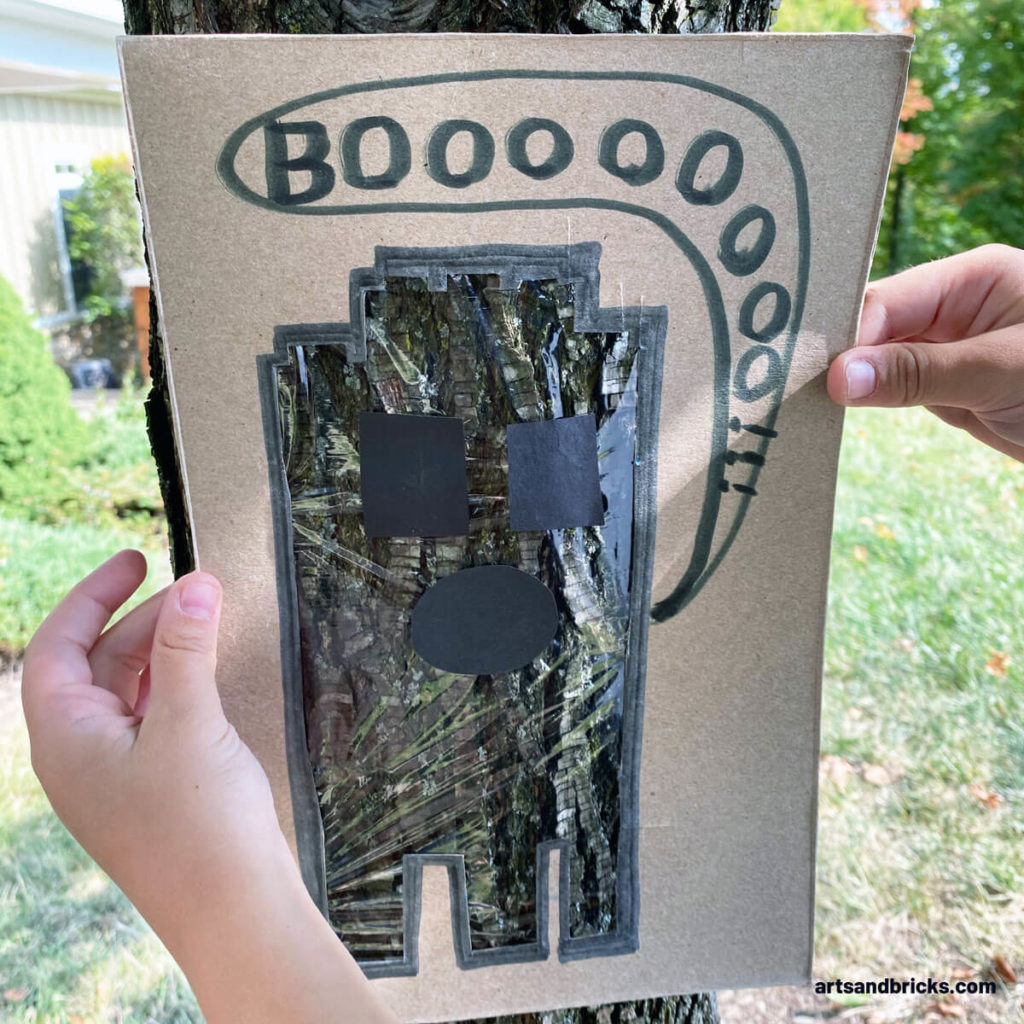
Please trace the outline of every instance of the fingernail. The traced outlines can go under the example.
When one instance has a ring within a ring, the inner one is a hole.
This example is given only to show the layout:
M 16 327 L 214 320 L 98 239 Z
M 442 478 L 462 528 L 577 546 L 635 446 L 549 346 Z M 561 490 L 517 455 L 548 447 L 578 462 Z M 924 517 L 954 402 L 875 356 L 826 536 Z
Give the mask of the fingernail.
M 875 368 L 871 362 L 861 359 L 853 359 L 846 365 L 845 373 L 847 396 L 848 400 L 856 400 L 868 397 L 876 389 L 877 377 Z
M 220 592 L 217 586 L 205 580 L 198 579 L 191 582 L 182 590 L 180 598 L 180 607 L 185 614 L 191 617 L 207 620 L 213 617 L 217 607 Z

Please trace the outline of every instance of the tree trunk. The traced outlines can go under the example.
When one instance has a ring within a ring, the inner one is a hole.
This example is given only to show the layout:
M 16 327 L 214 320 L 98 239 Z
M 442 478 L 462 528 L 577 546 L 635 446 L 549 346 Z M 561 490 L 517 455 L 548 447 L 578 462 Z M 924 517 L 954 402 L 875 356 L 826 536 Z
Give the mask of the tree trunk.
M 904 230 L 903 202 L 906 185 L 906 167 L 901 163 L 896 169 L 895 178 L 892 190 L 891 209 L 891 214 L 889 218 L 889 234 L 888 275 L 894 275 L 902 269 L 901 262 L 903 260 L 902 241 Z
M 388 0 L 273 0 L 253 4 L 242 0 L 124 0 L 126 29 L 129 34 L 242 33 L 278 32 L 292 34 L 466 31 L 580 34 L 603 32 L 652 33 L 695 33 L 767 30 L 780 0 L 512 0 L 483 4 L 473 0 L 415 0 L 399 3 Z M 172 565 L 176 576 L 192 570 L 194 558 L 173 429 L 155 301 L 151 303 L 150 362 L 153 386 L 146 405 L 150 440 L 158 469 L 168 520 Z M 494 1019 L 499 1024 L 715 1024 L 719 1018 L 713 994 L 701 994 Z

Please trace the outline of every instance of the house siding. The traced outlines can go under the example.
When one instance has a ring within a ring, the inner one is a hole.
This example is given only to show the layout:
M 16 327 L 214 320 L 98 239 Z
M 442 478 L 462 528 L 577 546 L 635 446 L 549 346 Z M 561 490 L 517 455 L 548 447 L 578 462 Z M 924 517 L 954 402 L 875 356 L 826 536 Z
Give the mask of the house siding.
M 11 282 L 31 311 L 44 318 L 67 311 L 59 261 L 54 215 L 57 188 L 56 163 L 70 163 L 85 171 L 93 157 L 131 152 L 125 116 L 120 97 L 94 100 L 27 94 L 0 94 L 0 274 Z

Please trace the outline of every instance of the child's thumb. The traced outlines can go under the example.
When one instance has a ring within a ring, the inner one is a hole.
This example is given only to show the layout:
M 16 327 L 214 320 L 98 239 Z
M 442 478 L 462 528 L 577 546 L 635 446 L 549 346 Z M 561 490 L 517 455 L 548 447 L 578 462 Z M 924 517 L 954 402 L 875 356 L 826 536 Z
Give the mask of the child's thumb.
M 221 708 L 215 682 L 217 636 L 221 605 L 221 587 L 216 578 L 206 573 L 194 572 L 176 581 L 167 593 L 156 623 L 150 661 L 150 693 L 147 713 L 220 715 Z

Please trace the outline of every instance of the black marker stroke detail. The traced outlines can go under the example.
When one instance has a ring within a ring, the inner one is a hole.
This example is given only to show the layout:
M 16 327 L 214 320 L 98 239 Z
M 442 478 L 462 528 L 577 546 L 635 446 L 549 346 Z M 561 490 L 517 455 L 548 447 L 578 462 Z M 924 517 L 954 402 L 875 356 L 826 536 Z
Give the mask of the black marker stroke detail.
M 776 349 L 762 345 L 754 345 L 741 355 L 736 365 L 734 393 L 741 402 L 750 403 L 762 399 L 785 384 L 781 357 Z M 749 380 L 750 371 L 755 364 L 762 360 L 767 362 L 762 378 L 752 385 Z
M 663 144 L 656 130 L 649 123 L 635 119 L 621 119 L 608 126 L 602 133 L 599 145 L 599 164 L 608 172 L 631 186 L 642 186 L 650 183 L 660 176 L 664 168 L 665 156 Z M 622 164 L 619 157 L 619 148 L 623 140 L 631 134 L 638 134 L 644 139 L 645 153 L 643 162 L 639 164 Z
M 312 202 L 328 195 L 335 186 L 335 171 L 324 159 L 330 152 L 330 141 L 323 125 L 316 121 L 284 123 L 273 122 L 264 126 L 265 174 L 269 193 L 276 205 L 291 206 Z M 292 171 L 308 172 L 312 176 L 309 188 L 297 193 L 292 193 L 290 175 Z M 306 140 L 305 151 L 297 157 L 288 157 L 288 135 L 303 135 Z
M 357 119 L 348 124 L 341 136 L 340 150 L 344 181 L 350 186 L 365 190 L 388 189 L 396 187 L 411 170 L 411 145 L 404 128 L 392 118 L 384 116 L 371 116 Z M 387 136 L 389 151 L 389 162 L 385 171 L 367 176 L 363 170 L 361 156 L 361 143 L 366 133 L 376 128 L 383 129 Z
M 560 173 L 567 168 L 572 161 L 575 153 L 574 144 L 567 130 L 557 122 L 547 118 L 531 117 L 519 121 L 508 133 L 506 139 L 506 154 L 510 165 L 516 170 L 536 180 L 546 180 Z M 552 150 L 548 157 L 538 165 L 530 161 L 527 149 L 528 139 L 537 132 L 546 132 L 551 136 Z
M 739 328 L 741 333 L 752 340 L 765 344 L 774 340 L 782 331 L 788 322 L 792 307 L 791 297 L 783 285 L 775 282 L 761 282 L 748 293 L 741 304 L 739 316 Z M 771 316 L 761 328 L 755 328 L 755 316 L 762 301 L 769 295 L 775 297 Z
M 774 217 L 766 208 L 752 203 L 742 209 L 732 217 L 721 232 L 718 256 L 724 267 L 735 276 L 747 276 L 758 270 L 767 258 L 774 244 L 776 229 Z M 760 223 L 757 237 L 749 247 L 742 249 L 738 248 L 739 236 L 750 224 Z
M 684 200 L 693 205 L 718 205 L 728 199 L 738 186 L 744 166 L 743 150 L 738 139 L 723 131 L 714 130 L 702 133 L 692 141 L 680 165 L 676 180 L 676 186 Z M 726 165 L 716 182 L 703 188 L 696 187 L 696 179 L 704 159 L 711 150 L 723 146 L 727 152 Z
M 489 174 L 493 165 L 495 146 L 493 138 L 488 130 L 478 122 L 462 119 L 451 119 L 442 122 L 432 130 L 427 143 L 427 170 L 431 178 L 440 184 L 453 189 L 462 189 L 485 179 Z M 448 147 L 454 136 L 461 133 L 468 133 L 472 140 L 472 157 L 468 168 L 460 173 L 451 171 L 448 160 Z

